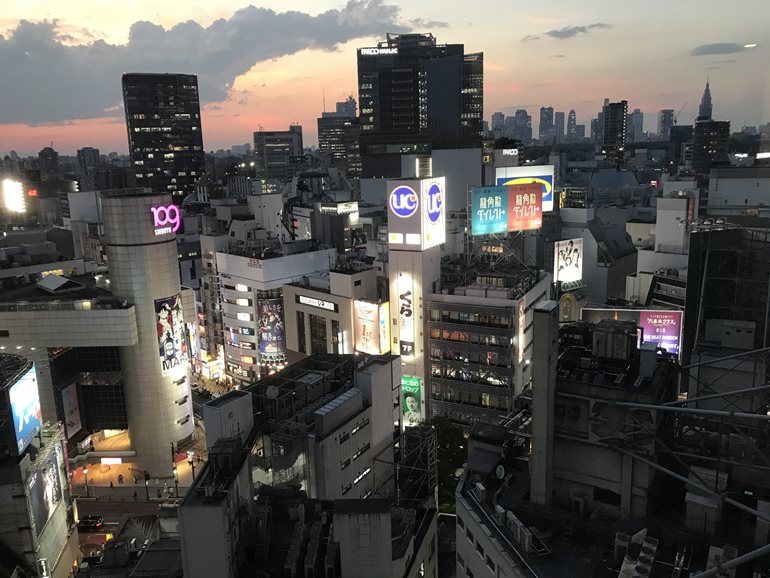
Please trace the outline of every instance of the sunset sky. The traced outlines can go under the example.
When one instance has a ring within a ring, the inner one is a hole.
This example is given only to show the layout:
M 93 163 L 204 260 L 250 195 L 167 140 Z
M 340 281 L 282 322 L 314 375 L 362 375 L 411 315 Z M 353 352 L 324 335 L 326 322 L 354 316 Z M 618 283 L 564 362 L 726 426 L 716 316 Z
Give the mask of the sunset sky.
M 374 45 L 389 32 L 433 32 L 440 43 L 464 43 L 467 52 L 485 52 L 485 120 L 498 110 L 511 115 L 516 108 L 528 108 L 536 134 L 539 106 L 548 105 L 566 112 L 575 107 L 579 123 L 589 123 L 605 98 L 629 100 L 629 108 L 645 111 L 645 130 L 656 130 L 658 109 L 684 107 L 679 123 L 693 120 L 707 76 L 711 82 L 715 118 L 733 121 L 733 129 L 770 121 L 770 11 L 766 0 L 679 0 L 628 2 L 554 0 L 550 2 L 427 0 L 412 2 L 389 0 L 317 0 L 310 2 L 268 0 L 253 6 L 236 0 L 133 0 L 124 3 L 99 0 L 0 0 L 0 152 L 35 153 L 52 141 L 61 154 L 71 154 L 82 146 L 96 146 L 103 152 L 127 152 L 120 84 L 122 72 L 181 72 L 198 74 L 202 97 L 204 147 L 209 151 L 251 141 L 254 129 L 284 129 L 293 122 L 302 124 L 306 144 L 316 144 L 316 119 L 323 109 L 324 93 L 328 110 L 351 93 L 357 98 L 355 48 Z

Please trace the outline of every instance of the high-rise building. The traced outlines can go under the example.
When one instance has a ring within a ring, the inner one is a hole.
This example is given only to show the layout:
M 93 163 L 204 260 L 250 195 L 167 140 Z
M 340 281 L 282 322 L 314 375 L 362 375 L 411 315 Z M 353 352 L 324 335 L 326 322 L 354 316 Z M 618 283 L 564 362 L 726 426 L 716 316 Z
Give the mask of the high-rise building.
M 702 97 L 699 107 L 699 111 L 698 116 L 699 119 L 711 119 L 712 115 L 712 100 L 710 90 L 709 82 L 707 81 Z
M 674 109 L 663 109 L 659 111 L 657 133 L 659 137 L 665 140 L 669 139 L 671 127 L 675 124 Z
M 138 187 L 149 188 L 156 193 L 171 193 L 175 204 L 180 204 L 183 198 L 194 191 L 194 184 L 204 175 L 204 161 L 197 76 L 185 74 L 159 74 L 131 73 L 122 76 L 123 95 L 128 135 L 129 152 Z
M 616 166 L 622 165 L 624 156 L 625 145 L 627 141 L 627 100 L 622 101 L 605 105 L 603 113 L 603 136 L 602 149 L 607 159 L 615 162 Z
M 568 114 L 566 132 L 566 142 L 577 142 L 578 140 L 576 130 L 576 113 L 574 109 L 571 109 Z
M 343 165 L 349 175 L 354 176 L 360 176 L 360 161 L 359 146 L 360 126 L 359 121 L 356 117 L 356 101 L 352 96 L 344 101 L 336 102 L 336 112 L 323 112 L 321 117 L 317 119 L 319 151 L 330 153 L 334 162 Z
M 54 179 L 58 176 L 58 152 L 51 147 L 45 147 L 38 153 L 40 176 L 43 181 Z
M 432 148 L 481 148 L 483 101 L 483 53 L 465 54 L 464 44 L 438 44 L 433 34 L 388 34 L 386 42 L 380 42 L 377 47 L 359 48 L 357 52 L 361 133 L 361 150 L 364 176 L 401 176 L 400 155 L 404 150 L 414 153 L 429 153 Z
M 565 112 L 556 112 L 555 115 L 554 127 L 555 135 L 554 142 L 559 143 L 563 142 L 565 138 Z
M 491 128 L 493 131 L 498 130 L 504 130 L 506 117 L 505 117 L 504 113 L 500 112 L 493 112 L 491 119 Z
M 597 115 L 597 117 L 591 121 L 591 140 L 596 144 L 603 144 L 604 130 L 604 123 L 605 111 L 609 103 L 609 99 L 605 97 L 602 109 Z
M 632 113 L 628 114 L 627 125 L 628 133 L 627 137 L 629 142 L 638 142 L 643 140 L 643 123 L 644 117 L 642 111 L 636 107 Z
M 531 117 L 525 109 L 517 109 L 513 119 L 513 132 L 512 136 L 524 144 L 529 144 L 532 139 L 532 132 Z
M 730 121 L 715 121 L 708 118 L 698 118 L 694 124 L 692 162 L 693 170 L 698 174 L 708 174 L 712 167 L 729 165 L 728 150 L 728 142 L 730 135 Z
M 91 147 L 84 147 L 77 150 L 78 164 L 82 175 L 94 173 L 98 168 L 100 163 L 100 154 L 99 149 Z
M 291 125 L 287 131 L 268 131 L 260 130 L 254 133 L 254 150 L 256 158 L 256 176 L 277 185 L 281 186 L 293 177 L 293 159 L 295 160 L 303 155 L 303 148 L 302 127 L 298 125 Z
M 539 135 L 539 140 L 541 144 L 552 144 L 554 141 L 555 132 L 554 121 L 554 112 L 553 107 L 541 107 L 540 110 Z
M 350 117 L 348 118 L 356 117 L 357 107 L 357 103 L 354 97 L 351 95 L 345 100 L 336 102 L 335 110 L 335 114 L 341 116 Z

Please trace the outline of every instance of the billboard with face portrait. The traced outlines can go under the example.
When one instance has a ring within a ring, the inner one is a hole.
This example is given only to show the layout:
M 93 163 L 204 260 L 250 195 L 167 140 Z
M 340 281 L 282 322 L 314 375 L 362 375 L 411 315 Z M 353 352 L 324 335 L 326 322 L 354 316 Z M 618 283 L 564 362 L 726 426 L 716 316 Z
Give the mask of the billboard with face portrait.
M 258 301 L 259 335 L 259 341 L 260 353 L 264 356 L 277 358 L 284 356 L 286 351 L 283 307 L 283 303 L 282 299 L 266 299 Z
M 189 338 L 183 318 L 181 295 L 177 294 L 172 296 L 155 300 L 156 327 L 162 371 L 162 375 L 167 375 L 178 369 L 184 369 L 186 364 L 189 360 Z
M 418 425 L 422 421 L 421 412 L 421 380 L 416 377 L 403 376 L 401 382 L 402 412 L 402 420 L 404 428 Z
M 62 499 L 62 493 L 59 456 L 57 452 L 58 446 L 54 445 L 44 459 L 39 461 L 39 465 L 32 473 L 27 482 L 30 505 L 36 534 L 38 538 Z
M 554 246 L 554 272 L 553 270 L 554 281 L 570 282 L 582 280 L 583 248 L 583 238 L 578 238 L 564 241 L 557 241 Z
M 34 437 L 40 430 L 42 426 L 42 417 L 35 366 L 34 363 L 31 368 L 25 373 L 10 387 L 9 394 L 17 450 L 20 456 L 31 442 Z

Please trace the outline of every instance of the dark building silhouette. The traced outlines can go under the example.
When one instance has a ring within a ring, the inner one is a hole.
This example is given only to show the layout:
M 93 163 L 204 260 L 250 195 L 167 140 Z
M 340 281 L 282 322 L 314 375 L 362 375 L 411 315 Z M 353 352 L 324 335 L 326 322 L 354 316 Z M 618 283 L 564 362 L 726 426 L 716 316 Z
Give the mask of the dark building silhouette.
M 623 164 L 624 153 L 627 136 L 627 101 L 623 100 L 619 102 L 605 104 L 603 112 L 603 151 L 607 160 L 613 161 L 617 167 Z
M 700 117 L 694 124 L 692 160 L 693 171 L 697 174 L 708 174 L 712 167 L 729 165 L 728 148 L 728 143 L 730 135 L 730 121 L 716 121 Z
M 204 174 L 204 153 L 202 141 L 198 84 L 196 75 L 129 73 L 122 76 L 123 95 L 128 135 L 129 151 L 138 187 L 149 187 L 153 192 L 171 193 L 175 203 L 179 204 L 185 196 L 193 191 L 195 182 Z
M 50 147 L 44 147 L 38 154 L 40 177 L 44 181 L 58 178 L 58 152 L 49 146 Z
M 552 107 L 540 107 L 539 134 L 539 139 L 542 144 L 552 144 L 554 141 L 555 132 L 554 119 L 554 111 Z
M 303 153 L 303 144 L 302 127 L 298 125 L 291 125 L 287 131 L 268 131 L 260 130 L 253 133 L 254 141 L 254 150 L 256 158 L 256 177 L 266 180 L 272 185 L 282 185 L 294 176 L 294 167 L 298 165 Z
M 701 102 L 699 106 L 699 110 L 698 119 L 712 119 L 712 100 L 710 90 L 709 82 L 707 81 L 702 97 Z
M 483 53 L 465 54 L 463 44 L 438 44 L 433 34 L 388 34 L 385 42 L 380 42 L 377 47 L 361 48 L 357 50 L 361 135 L 360 142 L 364 177 L 400 176 L 400 154 L 407 152 L 428 154 L 433 149 L 462 148 L 480 148 L 483 129 Z
M 336 103 L 336 112 L 323 112 L 321 117 L 317 119 L 319 151 L 331 153 L 333 163 L 344 168 L 347 174 L 353 177 L 360 177 L 360 157 L 359 148 L 360 126 L 359 120 L 356 116 L 356 100 L 350 97 L 345 101 Z

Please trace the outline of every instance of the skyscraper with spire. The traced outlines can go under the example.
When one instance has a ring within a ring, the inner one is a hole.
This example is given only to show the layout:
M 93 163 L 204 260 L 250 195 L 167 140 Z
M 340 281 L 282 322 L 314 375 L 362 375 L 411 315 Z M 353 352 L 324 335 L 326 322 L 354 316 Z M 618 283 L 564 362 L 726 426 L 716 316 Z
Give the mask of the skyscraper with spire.
M 712 119 L 712 102 L 710 90 L 709 81 L 707 80 L 699 108 L 698 119 Z

